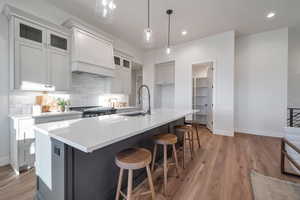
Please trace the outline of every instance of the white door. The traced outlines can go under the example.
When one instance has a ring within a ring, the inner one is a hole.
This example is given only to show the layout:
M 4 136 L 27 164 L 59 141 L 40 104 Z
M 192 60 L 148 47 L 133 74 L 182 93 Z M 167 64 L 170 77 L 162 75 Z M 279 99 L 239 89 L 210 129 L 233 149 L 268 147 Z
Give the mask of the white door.
M 208 81 L 208 98 L 207 115 L 207 128 L 211 131 L 213 131 L 213 111 L 214 107 L 213 102 L 214 102 L 213 97 L 213 93 L 214 87 L 213 82 L 214 84 L 214 67 L 212 62 L 209 67 L 207 75 Z
M 16 20 L 15 26 L 16 32 L 15 31 L 16 36 L 15 43 L 15 88 L 20 90 L 21 85 L 26 83 L 35 84 L 43 84 L 41 85 L 47 84 L 47 59 L 46 52 L 45 35 L 45 31 L 43 28 L 31 23 Z
M 50 84 L 54 86 L 56 91 L 65 91 L 70 90 L 71 74 L 70 60 L 68 39 L 66 36 L 53 32 L 48 32 L 48 54 L 47 52 L 48 58 L 48 68 L 49 74 L 48 79 L 50 83 Z

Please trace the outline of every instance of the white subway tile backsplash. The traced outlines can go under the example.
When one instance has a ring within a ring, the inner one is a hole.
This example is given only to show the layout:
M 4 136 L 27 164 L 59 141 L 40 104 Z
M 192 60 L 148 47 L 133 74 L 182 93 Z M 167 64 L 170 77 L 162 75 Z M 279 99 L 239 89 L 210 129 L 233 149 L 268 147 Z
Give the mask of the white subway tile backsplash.
M 69 98 L 72 106 L 98 106 L 96 105 L 104 106 L 108 106 L 108 98 L 116 98 L 120 101 L 124 102 L 128 102 L 128 95 L 122 95 L 110 94 L 110 90 L 111 80 L 110 78 L 101 77 L 97 75 L 86 73 L 72 73 L 72 86 L 71 91 L 69 95 L 65 94 L 49 94 L 50 95 L 60 97 L 63 95 L 63 98 Z M 9 114 L 30 114 L 32 111 L 32 107 L 35 103 L 35 97 L 38 95 L 42 95 L 42 93 L 36 92 L 20 92 L 14 93 L 14 92 L 10 94 L 9 101 Z

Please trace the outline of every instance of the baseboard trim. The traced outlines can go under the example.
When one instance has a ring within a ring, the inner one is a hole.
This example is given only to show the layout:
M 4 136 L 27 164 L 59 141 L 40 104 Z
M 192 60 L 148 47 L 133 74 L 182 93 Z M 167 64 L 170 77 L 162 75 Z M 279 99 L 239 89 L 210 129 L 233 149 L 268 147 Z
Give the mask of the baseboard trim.
M 213 133 L 217 135 L 230 136 L 234 136 L 234 132 L 232 131 L 217 129 L 215 129 L 214 128 Z
M 236 129 L 235 132 L 240 133 L 250 134 L 255 135 L 264 136 L 271 137 L 282 138 L 284 135 L 284 131 L 281 132 L 283 133 L 277 132 L 267 131 L 257 130 L 241 129 Z
M 9 156 L 2 156 L 4 157 L 0 157 L 0 166 L 4 166 L 9 164 L 10 163 L 10 159 Z

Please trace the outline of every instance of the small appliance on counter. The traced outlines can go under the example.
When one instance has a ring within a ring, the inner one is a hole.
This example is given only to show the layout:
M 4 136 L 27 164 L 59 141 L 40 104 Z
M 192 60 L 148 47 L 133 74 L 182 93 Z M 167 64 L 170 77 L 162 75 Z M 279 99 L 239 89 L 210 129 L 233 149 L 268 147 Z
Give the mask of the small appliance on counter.
M 111 107 L 93 106 L 86 106 L 82 107 L 69 107 L 70 111 L 78 111 L 82 112 L 82 117 L 84 118 L 95 117 L 105 115 L 115 114 L 117 110 L 115 108 Z

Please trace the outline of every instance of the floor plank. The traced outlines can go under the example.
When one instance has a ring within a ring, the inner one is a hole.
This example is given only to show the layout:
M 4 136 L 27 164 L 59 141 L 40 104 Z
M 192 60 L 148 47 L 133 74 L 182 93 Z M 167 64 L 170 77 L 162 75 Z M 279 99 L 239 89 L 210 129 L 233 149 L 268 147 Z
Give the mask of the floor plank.
M 168 196 L 162 195 L 163 190 L 163 171 L 159 168 L 153 173 L 155 188 L 157 195 L 157 200 L 197 200 L 201 199 L 210 200 L 253 200 L 249 174 L 251 170 L 255 170 L 265 175 L 300 183 L 300 178 L 282 175 L 280 171 L 280 139 L 275 138 L 236 133 L 235 137 L 231 137 L 212 135 L 207 129 L 201 128 L 201 142 L 202 146 L 199 150 L 195 144 L 196 152 L 194 160 L 190 160 L 188 155 L 187 160 L 186 169 L 180 169 L 180 178 L 176 178 L 174 169 L 169 170 L 171 176 L 168 180 Z M 36 179 L 33 170 L 28 171 L 17 177 L 9 166 L 0 167 L 0 200 L 32 200 L 34 196 L 35 192 Z M 140 186 L 136 191 L 143 191 L 148 189 L 146 182 Z M 137 197 L 137 199 L 147 200 L 152 198 L 146 196 L 144 197 Z M 182 152 L 177 153 L 181 163 Z

